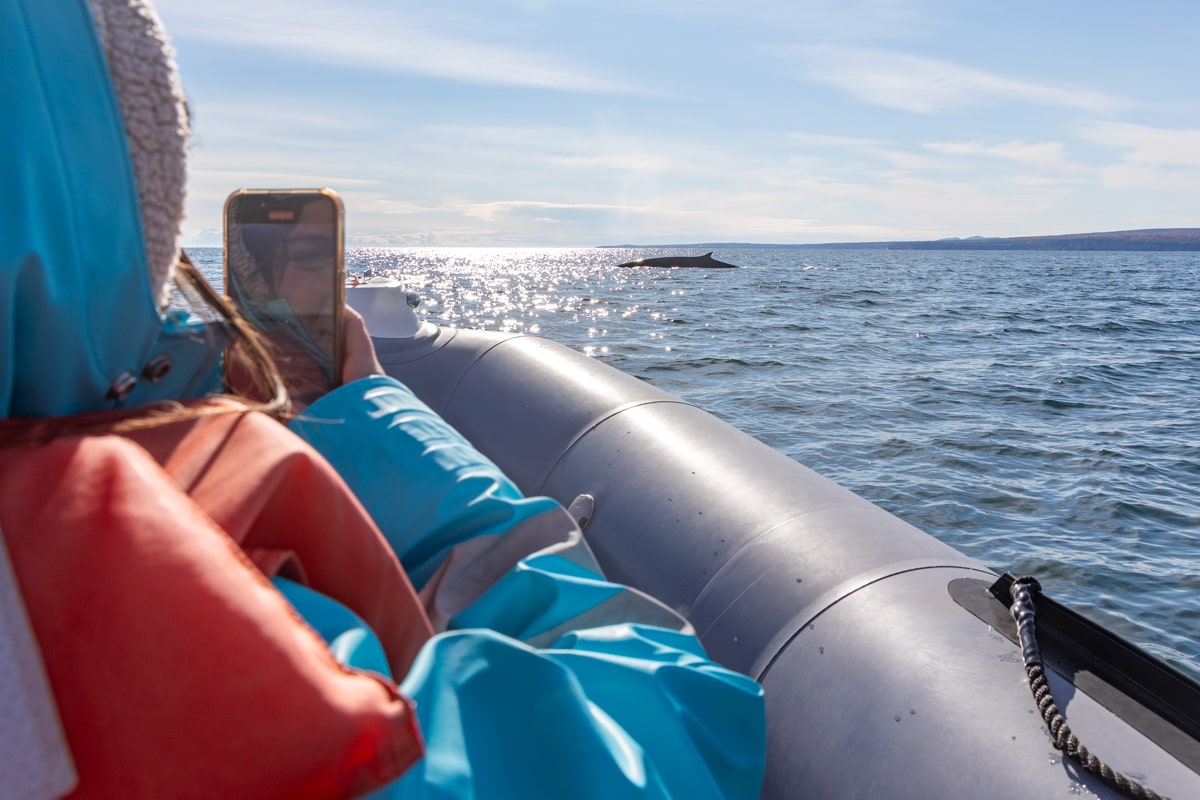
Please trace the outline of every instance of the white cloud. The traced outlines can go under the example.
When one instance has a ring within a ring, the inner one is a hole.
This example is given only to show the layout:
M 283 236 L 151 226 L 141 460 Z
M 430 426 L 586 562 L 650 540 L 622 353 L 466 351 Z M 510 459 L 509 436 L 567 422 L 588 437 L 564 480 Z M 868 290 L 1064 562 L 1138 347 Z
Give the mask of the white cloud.
M 1081 132 L 1081 136 L 1099 144 L 1127 151 L 1125 161 L 1131 164 L 1194 167 L 1200 167 L 1200 130 L 1155 128 L 1149 126 L 1127 123 L 1103 123 Z
M 716 174 L 728 175 L 732 154 L 702 142 L 653 131 L 643 135 L 636 132 L 570 128 L 554 126 L 479 126 L 437 125 L 422 128 L 414 132 L 414 148 L 418 148 L 426 160 L 441 157 L 451 163 L 464 163 L 464 153 L 470 153 L 471 169 L 479 173 L 476 164 L 491 164 L 489 175 L 494 176 L 522 167 L 519 183 L 525 187 L 558 185 L 558 192 L 568 191 L 574 193 L 623 178 L 645 181 L 695 179 Z
M 793 62 L 791 69 L 797 78 L 836 87 L 870 104 L 916 113 L 929 114 L 965 107 L 989 105 L 1004 101 L 1106 112 L 1128 105 L 1122 99 L 1097 91 L 1023 81 L 941 60 L 881 50 L 829 45 L 816 45 L 774 50 L 776 54 Z
M 209 183 L 222 183 L 232 185 L 261 187 L 274 186 L 294 187 L 301 186 L 317 187 L 328 186 L 371 186 L 379 184 L 379 180 L 357 178 L 308 172 L 296 172 L 261 170 L 240 170 L 195 169 L 188 171 L 193 180 Z
M 656 0 L 652 4 L 641 0 L 603 0 L 602 4 L 592 1 L 591 6 L 601 7 L 604 12 L 632 16 L 642 19 L 652 16 L 678 19 L 688 23 L 701 19 L 726 31 L 747 25 L 776 34 L 784 30 L 807 36 L 855 37 L 860 40 L 886 38 L 927 32 L 942 21 L 943 16 L 923 2 L 908 0 L 739 0 L 736 4 L 726 0 Z
M 983 156 L 1000 159 L 1044 170 L 1053 170 L 1066 172 L 1075 171 L 1080 167 L 1071 163 L 1067 155 L 1065 147 L 1061 142 L 1044 142 L 1030 143 L 1015 141 L 997 145 L 989 145 L 978 142 L 936 142 L 923 145 L 926 149 L 953 156 Z
M 801 147 L 844 149 L 854 149 L 881 146 L 885 141 L 881 139 L 856 136 L 821 134 L 806 132 L 793 132 L 787 136 L 792 141 Z
M 490 221 L 509 215 L 533 210 L 539 212 L 556 210 L 573 212 L 582 211 L 598 211 L 607 212 L 624 210 L 622 207 L 610 204 L 596 203 L 559 203 L 539 201 L 499 201 L 483 203 L 466 203 L 458 209 L 464 215 Z
M 891 148 L 875 148 L 869 152 L 898 170 L 908 173 L 917 172 L 926 172 L 933 173 L 949 171 L 961 171 L 963 167 L 962 163 L 954 159 L 940 158 L 926 154 Z
M 283 54 L 294 59 L 342 65 L 353 65 L 386 72 L 422 74 L 469 82 L 592 92 L 640 92 L 636 87 L 578 69 L 560 60 L 528 49 L 474 41 L 461 35 L 442 34 L 438 28 L 454 29 L 453 20 L 437 20 L 430 11 L 418 15 L 405 6 L 321 2 L 314 0 L 203 0 L 160 0 L 157 5 L 168 29 L 174 37 L 190 37 L 231 46 Z

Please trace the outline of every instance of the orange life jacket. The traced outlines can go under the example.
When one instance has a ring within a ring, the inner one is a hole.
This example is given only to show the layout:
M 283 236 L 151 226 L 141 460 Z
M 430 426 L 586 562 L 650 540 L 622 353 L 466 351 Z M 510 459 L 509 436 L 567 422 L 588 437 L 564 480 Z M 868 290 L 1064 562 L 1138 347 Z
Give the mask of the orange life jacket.
M 72 798 L 350 797 L 400 776 L 423 752 L 411 704 L 386 679 L 343 668 L 251 561 L 269 570 L 279 567 L 359 614 L 380 637 L 395 674 L 404 674 L 431 629 L 411 586 L 378 530 L 328 463 L 277 422 L 257 414 L 227 413 L 150 428 L 128 436 L 92 435 L 0 449 L 0 523 L 80 779 Z

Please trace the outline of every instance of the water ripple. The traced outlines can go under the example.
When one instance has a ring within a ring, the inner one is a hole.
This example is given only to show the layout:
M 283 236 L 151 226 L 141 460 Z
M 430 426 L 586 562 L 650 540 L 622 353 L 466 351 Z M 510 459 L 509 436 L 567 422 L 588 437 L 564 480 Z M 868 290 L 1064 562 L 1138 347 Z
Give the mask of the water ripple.
M 1200 329 L 1200 270 L 1195 253 L 992 253 L 718 248 L 715 257 L 743 266 L 737 270 L 627 270 L 613 265 L 652 253 L 631 249 L 411 249 L 349 250 L 350 271 L 373 270 L 399 278 L 425 298 L 418 313 L 439 324 L 538 333 L 573 347 L 690 400 L 994 568 L 1037 574 L 1050 592 L 1172 663 L 1200 677 L 1200 578 L 1196 578 L 1196 544 L 1200 534 Z M 202 267 L 219 270 L 220 250 L 197 253 Z

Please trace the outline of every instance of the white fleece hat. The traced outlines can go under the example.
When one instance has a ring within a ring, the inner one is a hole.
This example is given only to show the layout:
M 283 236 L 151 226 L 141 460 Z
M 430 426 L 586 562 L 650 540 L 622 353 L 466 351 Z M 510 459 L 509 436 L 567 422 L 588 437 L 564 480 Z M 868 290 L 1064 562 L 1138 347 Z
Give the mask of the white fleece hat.
M 190 131 L 187 106 L 173 51 L 159 17 L 147 0 L 86 0 L 104 50 L 123 120 L 138 190 L 152 293 L 161 308 L 165 308 L 170 297 L 173 271 L 179 255 L 179 238 L 185 202 L 187 145 Z

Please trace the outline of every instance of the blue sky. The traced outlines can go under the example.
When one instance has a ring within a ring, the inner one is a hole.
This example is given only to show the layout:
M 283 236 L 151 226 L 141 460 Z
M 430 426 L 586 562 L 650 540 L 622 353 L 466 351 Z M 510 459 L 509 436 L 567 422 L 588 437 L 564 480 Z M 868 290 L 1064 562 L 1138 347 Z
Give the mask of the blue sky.
M 349 243 L 371 245 L 573 246 L 632 243 L 733 242 L 804 243 L 1052 234 L 1154 227 L 1200 227 L 1200 4 L 1186 2 L 903 0 L 337 0 L 156 0 L 176 49 L 194 125 L 186 241 L 218 243 L 223 198 L 236 187 L 330 186 L 344 196 Z

